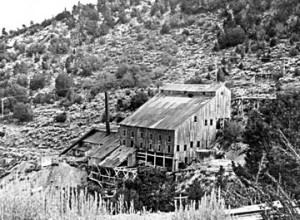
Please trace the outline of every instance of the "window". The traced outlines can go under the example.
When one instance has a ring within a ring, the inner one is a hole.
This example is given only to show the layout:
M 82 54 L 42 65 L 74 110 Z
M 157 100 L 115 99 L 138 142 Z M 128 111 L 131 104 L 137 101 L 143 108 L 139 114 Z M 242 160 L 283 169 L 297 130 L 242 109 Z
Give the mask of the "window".
M 143 147 L 143 143 L 141 141 L 140 146 L 141 150 Z
M 153 137 L 152 134 L 150 134 L 150 138 L 149 138 L 151 141 Z
M 197 122 L 197 116 L 194 116 L 194 122 Z
M 149 144 L 149 150 L 152 150 L 152 144 Z
M 197 148 L 200 148 L 200 141 L 197 141 Z
M 141 138 L 144 138 L 144 133 L 142 131 L 140 134 Z
M 208 121 L 206 119 L 205 122 L 205 126 L 207 126 Z
M 206 95 L 205 91 L 204 93 L 203 91 L 203 95 Z
M 180 151 L 180 145 L 177 145 L 177 151 Z
M 124 128 L 123 133 L 123 135 L 126 136 L 126 130 Z
M 123 141 L 123 145 L 126 145 L 126 141 L 124 139 Z
M 158 151 L 161 151 L 161 145 L 158 145 Z
M 187 151 L 187 145 L 184 145 L 184 151 Z
M 221 95 L 224 95 L 224 92 L 221 92 Z
M 171 145 L 168 145 L 168 153 L 171 153 Z
M 190 144 L 190 148 L 193 148 L 193 142 L 191 140 Z
M 131 140 L 131 147 L 134 147 L 134 142 L 135 141 Z
M 219 119 L 216 124 L 216 129 L 221 129 L 221 120 Z
M 160 134 L 159 136 L 159 142 L 163 141 L 162 140 L 162 138 Z
M 171 142 L 171 136 L 168 136 L 168 142 Z
M 210 119 L 210 125 L 213 125 L 213 119 Z
M 184 159 L 186 165 L 188 162 L 188 158 L 186 157 Z
M 133 139 L 134 135 L 134 132 L 131 132 L 131 136 Z

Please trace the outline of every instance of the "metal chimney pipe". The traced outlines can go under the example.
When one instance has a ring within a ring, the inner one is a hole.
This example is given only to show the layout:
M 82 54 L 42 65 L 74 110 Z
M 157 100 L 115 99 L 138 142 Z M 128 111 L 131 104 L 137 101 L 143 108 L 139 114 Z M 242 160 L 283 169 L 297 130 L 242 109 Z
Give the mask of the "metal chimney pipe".
M 108 92 L 105 92 L 105 109 L 106 121 L 105 119 L 106 123 L 106 134 L 107 136 L 110 135 L 110 130 L 109 117 L 110 119 L 109 115 L 109 111 L 108 96 Z

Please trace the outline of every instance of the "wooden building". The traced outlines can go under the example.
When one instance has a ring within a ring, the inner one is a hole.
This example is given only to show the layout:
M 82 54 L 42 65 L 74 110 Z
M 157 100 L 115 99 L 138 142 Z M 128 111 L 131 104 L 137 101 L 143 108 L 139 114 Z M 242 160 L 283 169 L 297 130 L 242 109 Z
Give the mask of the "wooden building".
M 137 111 L 120 123 L 120 144 L 137 149 L 137 160 L 141 160 L 152 163 L 154 165 L 166 167 L 169 171 L 175 171 L 179 169 L 181 165 L 189 163 L 196 158 L 196 151 L 203 149 L 208 149 L 211 143 L 215 140 L 216 134 L 223 120 L 230 118 L 230 112 L 231 94 L 230 90 L 220 83 L 208 85 L 200 84 L 173 84 L 167 85 L 161 88 L 159 93 L 143 105 Z
M 123 166 L 121 167 L 134 166 L 136 163 L 136 149 L 129 148 L 125 146 L 120 145 L 119 137 L 119 133 L 115 131 L 111 131 L 109 136 L 106 131 L 93 128 L 88 132 L 81 137 L 70 146 L 63 151 L 60 155 L 67 154 L 67 152 L 70 156 L 79 157 L 86 157 L 88 161 L 89 166 L 109 167 L 113 166 L 116 167 Z

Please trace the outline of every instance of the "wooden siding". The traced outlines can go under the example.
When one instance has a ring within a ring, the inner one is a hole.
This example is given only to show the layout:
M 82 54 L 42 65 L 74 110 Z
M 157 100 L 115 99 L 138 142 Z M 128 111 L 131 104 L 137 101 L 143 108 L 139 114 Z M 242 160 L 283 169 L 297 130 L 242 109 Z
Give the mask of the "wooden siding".
M 178 163 L 187 161 L 189 162 L 196 157 L 194 150 L 197 148 L 197 142 L 200 141 L 200 148 L 207 148 L 211 142 L 215 140 L 216 132 L 217 132 L 216 125 L 218 119 L 229 118 L 230 116 L 230 110 L 231 92 L 224 85 L 216 92 L 216 96 L 211 100 L 204 106 L 195 114 L 188 119 L 180 126 L 176 129 L 175 134 L 175 149 L 174 153 L 176 162 L 176 167 L 178 167 Z M 191 142 L 193 142 L 193 148 L 191 148 Z M 177 145 L 179 145 L 179 152 L 177 149 Z M 195 117 L 197 117 L 197 121 L 195 123 Z M 207 125 L 204 124 L 206 120 Z M 212 125 L 210 124 L 212 119 Z
M 125 141 L 125 146 L 130 147 L 132 147 L 131 144 L 132 140 L 133 142 L 133 147 L 145 151 L 153 152 L 157 152 L 169 154 L 173 154 L 174 150 L 174 131 L 164 130 L 160 130 L 144 128 L 135 127 L 127 126 L 122 126 L 121 124 L 120 131 L 120 142 L 123 146 L 123 142 Z M 150 134 L 152 134 L 152 141 L 150 138 Z M 170 151 L 168 151 L 168 146 L 170 146 Z M 159 140 L 159 136 L 161 136 L 161 141 Z M 143 134 L 143 139 L 141 136 L 142 132 Z M 150 149 L 150 145 L 151 143 L 152 147 Z M 172 141 L 169 141 L 169 137 L 170 139 Z M 133 133 L 133 138 L 132 135 L 132 131 Z M 141 148 L 141 144 L 142 142 L 142 146 Z M 124 133 L 125 130 L 125 135 Z M 160 144 L 160 149 L 159 147 Z

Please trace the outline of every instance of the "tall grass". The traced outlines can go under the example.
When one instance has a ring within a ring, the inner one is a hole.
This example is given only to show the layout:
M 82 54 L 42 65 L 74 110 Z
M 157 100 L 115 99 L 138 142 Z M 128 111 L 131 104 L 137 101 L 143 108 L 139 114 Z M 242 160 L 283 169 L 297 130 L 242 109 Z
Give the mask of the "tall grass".
M 175 202 L 175 209 L 176 209 L 173 220 L 233 220 L 233 218 L 225 214 L 225 201 L 221 198 L 221 194 L 219 190 L 217 194 L 215 190 L 213 190 L 210 195 L 206 195 L 198 202 L 195 201 L 190 204 L 186 206 L 184 206 L 181 204 L 177 205 Z
M 132 209 L 128 210 L 123 198 L 119 199 L 117 204 L 113 205 L 106 201 L 96 194 L 92 195 L 83 190 L 74 190 L 70 187 L 64 188 L 51 188 L 44 190 L 32 190 L 32 184 L 26 181 L 22 181 L 6 186 L 0 190 L 0 220 L 31 219 L 43 220 L 44 219 L 61 219 L 65 220 L 72 219 L 76 219 L 80 220 L 87 219 L 128 219 L 132 220 L 159 219 L 175 219 L 208 220 L 212 219 L 217 220 L 227 220 L 224 209 L 224 203 L 214 192 L 210 195 L 203 198 L 199 204 L 199 208 L 196 210 L 196 202 L 184 208 L 179 205 L 174 213 L 145 213 L 147 212 L 138 213 Z M 129 207 L 133 207 L 132 203 Z

